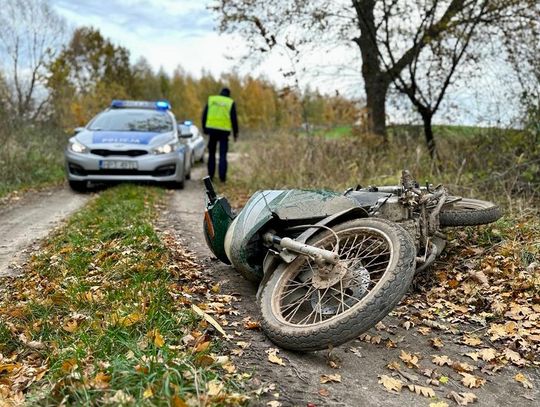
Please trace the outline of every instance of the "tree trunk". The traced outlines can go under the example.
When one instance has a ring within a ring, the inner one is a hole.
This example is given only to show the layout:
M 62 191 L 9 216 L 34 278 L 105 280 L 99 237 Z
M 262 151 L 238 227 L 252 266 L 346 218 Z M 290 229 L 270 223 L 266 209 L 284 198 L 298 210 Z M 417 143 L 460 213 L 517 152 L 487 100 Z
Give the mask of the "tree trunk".
M 358 45 L 362 58 L 362 75 L 365 85 L 367 110 L 368 118 L 367 124 L 369 132 L 382 136 L 386 139 L 386 113 L 385 104 L 387 92 L 390 82 L 389 77 L 385 72 L 381 70 L 381 63 L 376 34 L 377 28 L 375 22 L 374 10 L 376 4 L 376 0 L 353 0 L 352 3 L 356 11 L 358 18 L 358 27 L 360 30 L 360 36 L 352 40 Z
M 421 112 L 422 119 L 423 121 L 424 133 L 427 146 L 431 159 L 436 159 L 436 145 L 433 133 L 432 125 L 432 121 L 433 113 L 428 111 L 423 111 L 425 112 Z
M 368 128 L 372 133 L 386 138 L 386 105 L 385 105 L 388 88 L 388 83 L 385 81 L 378 78 L 367 77 L 364 74 L 366 97 L 366 101 Z

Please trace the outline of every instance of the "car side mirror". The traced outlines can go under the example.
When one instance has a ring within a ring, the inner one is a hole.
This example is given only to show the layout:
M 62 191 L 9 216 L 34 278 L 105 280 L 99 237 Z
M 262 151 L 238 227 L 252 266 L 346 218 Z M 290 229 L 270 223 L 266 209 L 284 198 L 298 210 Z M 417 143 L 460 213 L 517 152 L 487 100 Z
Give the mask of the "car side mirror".
M 85 127 L 76 127 L 74 130 L 75 134 L 79 133 L 85 130 Z

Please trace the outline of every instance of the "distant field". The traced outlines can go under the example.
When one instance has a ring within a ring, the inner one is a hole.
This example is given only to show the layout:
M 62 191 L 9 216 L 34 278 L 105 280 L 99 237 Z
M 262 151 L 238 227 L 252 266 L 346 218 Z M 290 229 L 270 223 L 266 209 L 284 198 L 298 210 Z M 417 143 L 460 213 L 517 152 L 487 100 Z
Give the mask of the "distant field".
M 434 125 L 433 130 L 436 138 L 468 138 L 485 135 L 503 135 L 514 130 L 507 130 L 509 129 L 490 127 L 467 126 L 455 125 Z M 355 129 L 350 125 L 340 125 L 335 127 L 325 128 L 315 128 L 310 131 L 311 135 L 322 136 L 329 139 L 348 137 L 355 135 Z M 407 136 L 415 138 L 423 138 L 423 127 L 419 125 L 390 125 L 388 129 L 389 138 Z M 307 134 L 304 130 L 301 134 Z

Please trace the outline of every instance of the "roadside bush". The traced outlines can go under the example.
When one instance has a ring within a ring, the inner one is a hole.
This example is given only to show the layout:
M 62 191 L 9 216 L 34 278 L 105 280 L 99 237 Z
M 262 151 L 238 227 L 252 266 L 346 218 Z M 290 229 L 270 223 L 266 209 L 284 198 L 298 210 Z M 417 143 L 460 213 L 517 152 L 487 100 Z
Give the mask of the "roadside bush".
M 23 188 L 58 182 L 63 179 L 63 157 L 62 153 L 68 138 L 62 131 L 53 127 L 36 125 L 18 126 L 3 122 L 0 128 L 0 184 L 0 197 L 11 191 Z

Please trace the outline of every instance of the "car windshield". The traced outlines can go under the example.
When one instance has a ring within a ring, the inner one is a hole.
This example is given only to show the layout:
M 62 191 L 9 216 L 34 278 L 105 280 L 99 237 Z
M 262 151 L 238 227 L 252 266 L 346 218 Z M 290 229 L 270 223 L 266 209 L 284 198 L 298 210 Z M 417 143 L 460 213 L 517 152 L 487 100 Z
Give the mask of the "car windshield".
M 172 131 L 173 127 L 172 121 L 169 115 L 165 112 L 151 110 L 135 109 L 117 109 L 104 112 L 99 115 L 89 124 L 88 129 L 95 131 L 129 131 L 152 132 L 158 132 L 160 133 Z

